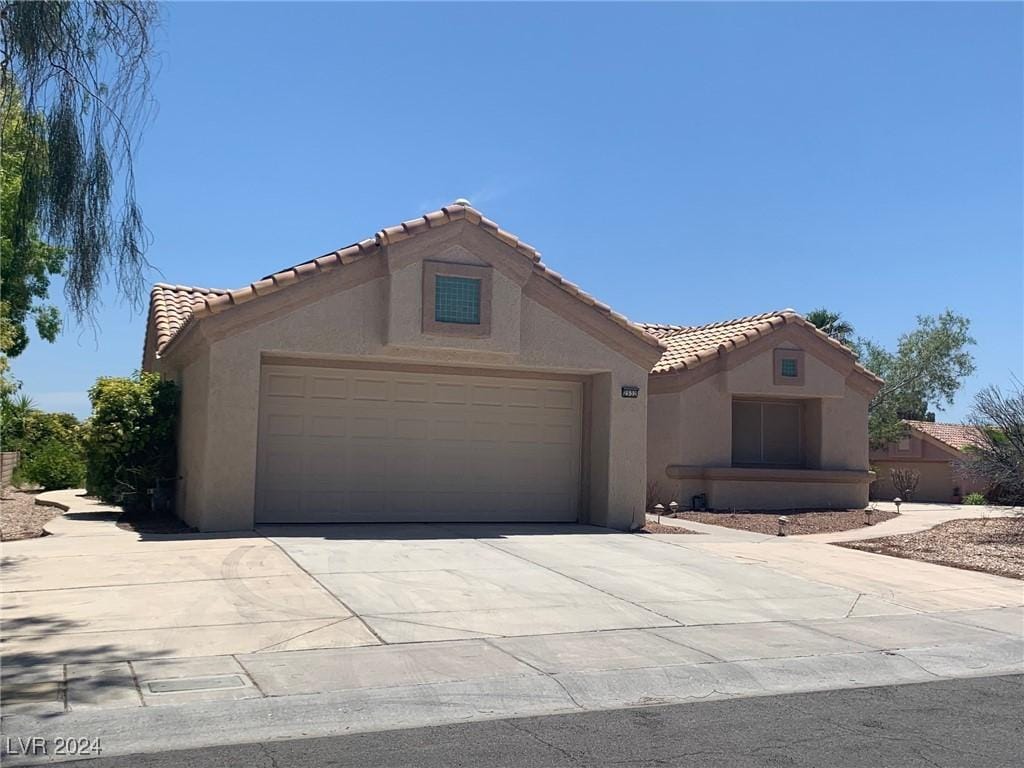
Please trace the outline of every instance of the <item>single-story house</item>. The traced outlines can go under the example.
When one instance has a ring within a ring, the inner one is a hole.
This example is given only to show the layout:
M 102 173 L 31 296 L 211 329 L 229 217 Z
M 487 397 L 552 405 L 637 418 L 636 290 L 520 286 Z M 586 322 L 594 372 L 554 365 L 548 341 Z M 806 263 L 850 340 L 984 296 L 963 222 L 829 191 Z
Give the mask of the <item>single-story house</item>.
M 870 453 L 871 463 L 876 475 L 876 480 L 872 487 L 872 498 L 890 500 L 901 494 L 894 488 L 891 477 L 891 470 L 899 468 L 917 472 L 919 484 L 912 496 L 913 501 L 960 503 L 963 497 L 972 492 L 986 492 L 986 481 L 972 477 L 958 465 L 965 449 L 978 443 L 977 429 L 971 425 L 905 420 L 908 433 L 902 438 Z
M 581 521 L 626 530 L 641 524 L 652 479 L 682 501 L 704 492 L 709 506 L 862 506 L 868 499 L 866 404 L 879 381 L 855 364 L 852 355 L 789 310 L 698 328 L 634 324 L 546 267 L 536 251 L 461 200 L 442 209 L 378 232 L 375 236 L 231 291 L 158 283 L 151 294 L 143 367 L 176 381 L 181 389 L 177 511 L 200 530 L 249 529 L 260 523 L 408 521 Z

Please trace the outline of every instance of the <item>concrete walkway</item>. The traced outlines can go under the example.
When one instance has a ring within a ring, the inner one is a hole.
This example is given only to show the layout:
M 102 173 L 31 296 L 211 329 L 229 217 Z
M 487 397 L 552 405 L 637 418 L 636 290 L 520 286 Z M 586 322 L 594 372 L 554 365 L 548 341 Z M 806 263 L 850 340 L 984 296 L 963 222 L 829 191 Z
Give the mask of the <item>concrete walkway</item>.
M 50 526 L 54 535 L 3 546 L 3 733 L 10 737 L 95 734 L 104 736 L 104 755 L 475 720 L 1024 672 L 1024 592 L 1020 581 L 795 540 L 725 531 L 709 535 L 636 535 L 583 526 L 469 525 L 271 527 L 250 535 L 141 535 L 115 528 L 112 510 L 66 493 L 70 511 Z
M 825 543 L 863 540 L 924 531 L 949 520 L 971 518 L 998 518 L 1024 515 L 1024 509 L 1017 507 L 978 505 L 954 505 L 919 503 L 905 503 L 900 505 L 899 516 L 875 525 L 849 531 L 806 535 L 797 537 L 801 540 Z M 895 511 L 897 507 L 891 502 L 876 502 L 871 505 L 880 510 Z

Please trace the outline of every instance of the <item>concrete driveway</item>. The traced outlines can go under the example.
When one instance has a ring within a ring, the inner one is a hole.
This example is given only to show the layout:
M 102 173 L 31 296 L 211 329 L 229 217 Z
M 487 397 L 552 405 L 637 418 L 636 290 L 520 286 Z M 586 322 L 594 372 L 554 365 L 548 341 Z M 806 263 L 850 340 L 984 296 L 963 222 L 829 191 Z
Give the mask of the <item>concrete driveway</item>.
M 74 510 L 50 525 L 56 535 L 3 546 L 3 656 L 8 663 L 35 664 L 182 657 L 456 640 L 776 621 L 824 620 L 1019 606 L 1023 597 L 1019 581 L 804 542 L 719 529 L 710 535 L 634 535 L 575 525 L 386 525 L 265 527 L 250 535 L 140 536 L 112 525 L 113 510 L 73 497 Z
M 917 566 L 906 561 L 894 565 L 894 578 L 880 585 L 870 575 L 879 558 L 852 558 L 854 571 L 862 572 L 864 585 L 823 560 L 847 560 L 832 547 L 799 552 L 798 560 L 817 554 L 809 569 L 773 553 L 775 542 L 738 557 L 720 541 L 696 535 L 630 535 L 587 526 L 420 525 L 416 526 L 358 526 L 266 527 L 259 530 L 352 612 L 384 643 L 398 643 L 696 625 L 840 618 L 914 613 L 919 593 L 956 588 L 987 595 L 992 607 L 1005 605 L 1020 595 L 1016 584 L 996 577 L 953 571 L 938 582 L 931 573 L 914 579 L 906 573 Z M 731 547 L 759 546 L 759 539 L 734 538 Z M 948 607 L 979 607 L 973 598 L 965 606 L 951 602 Z
M 113 526 L 114 511 L 65 494 L 72 511 L 51 523 L 52 537 L 6 544 L 3 549 L 3 697 L 6 734 L 119 733 L 110 751 L 155 750 L 194 745 L 268 739 L 270 721 L 277 737 L 398 727 L 490 717 L 549 713 L 1024 671 L 1024 589 L 1016 580 L 789 539 L 718 529 L 703 535 L 636 535 L 585 526 L 455 525 L 267 527 L 247 535 L 139 535 Z

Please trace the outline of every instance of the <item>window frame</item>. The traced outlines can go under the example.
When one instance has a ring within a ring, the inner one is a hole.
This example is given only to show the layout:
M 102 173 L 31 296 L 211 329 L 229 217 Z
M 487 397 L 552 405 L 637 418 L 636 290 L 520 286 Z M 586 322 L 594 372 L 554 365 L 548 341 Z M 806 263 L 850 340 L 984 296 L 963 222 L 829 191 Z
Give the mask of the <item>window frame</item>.
M 796 349 L 776 348 L 773 355 L 773 381 L 774 385 L 802 386 L 805 382 L 805 356 L 803 350 Z M 783 360 L 791 360 L 795 362 L 797 369 L 797 376 L 784 376 L 782 372 Z
M 490 337 L 491 333 L 492 295 L 492 268 L 488 266 L 432 261 L 423 261 L 422 295 L 422 330 L 424 334 L 476 338 Z M 480 288 L 479 303 L 479 323 L 443 322 L 436 320 L 436 284 L 438 276 L 465 278 L 479 281 Z
M 805 412 L 805 401 L 801 399 L 789 400 L 775 400 L 737 397 L 732 400 L 730 412 L 731 422 L 731 466 L 746 468 L 781 468 L 792 469 L 807 468 L 808 439 L 805 433 L 807 426 L 807 416 Z M 764 406 L 781 406 L 794 408 L 797 413 L 797 434 L 798 440 L 797 451 L 799 458 L 796 463 L 782 463 L 765 460 Z M 737 461 L 735 450 L 735 406 L 739 403 L 759 406 L 759 429 L 760 461 Z

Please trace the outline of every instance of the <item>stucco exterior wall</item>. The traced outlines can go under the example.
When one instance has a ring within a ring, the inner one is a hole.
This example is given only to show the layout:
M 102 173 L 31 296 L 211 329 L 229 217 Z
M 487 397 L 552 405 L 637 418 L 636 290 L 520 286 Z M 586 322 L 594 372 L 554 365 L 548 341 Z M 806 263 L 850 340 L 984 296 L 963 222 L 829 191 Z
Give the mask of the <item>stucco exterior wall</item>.
M 884 461 L 873 463 L 876 474 L 876 482 L 872 485 L 871 494 L 873 499 L 890 500 L 901 494 L 895 490 L 891 478 L 891 470 L 899 467 L 919 473 L 918 487 L 912 497 L 912 501 L 942 502 L 949 503 L 953 501 L 954 480 L 951 464 L 947 461 L 922 461 L 904 460 L 902 461 Z
M 764 344 L 764 349 L 735 365 L 697 379 L 691 385 L 681 378 L 677 391 L 654 391 L 648 398 L 648 485 L 657 486 L 656 501 L 664 503 L 674 500 L 689 509 L 693 495 L 706 494 L 709 508 L 776 509 L 819 507 L 855 508 L 867 505 L 869 478 L 867 422 L 868 395 L 848 385 L 846 373 L 817 358 L 811 345 L 804 347 L 790 340 Z M 732 404 L 735 397 L 776 400 L 801 399 L 804 403 L 803 415 L 805 467 L 798 482 L 774 480 L 772 469 L 758 469 L 743 473 L 717 473 L 711 470 L 732 468 Z M 797 385 L 773 383 L 774 349 L 804 349 L 804 384 Z
M 187 524 L 202 528 L 202 503 L 205 493 L 205 482 L 208 475 L 206 463 L 208 432 L 206 428 L 208 411 L 209 353 L 203 353 L 181 370 L 177 380 L 181 392 L 178 433 L 178 470 L 179 478 L 176 490 L 176 506 L 178 513 Z
M 527 296 L 530 269 L 517 266 L 523 258 L 503 252 L 506 247 L 474 229 L 457 238 L 457 225 L 450 225 L 438 239 L 430 233 L 390 247 L 385 265 L 368 259 L 265 298 L 204 321 L 202 340 L 191 342 L 197 351 L 183 349 L 163 365 L 178 370 L 183 385 L 182 448 L 189 522 L 204 530 L 250 529 L 253 525 L 261 359 L 270 354 L 316 361 L 342 360 L 384 364 L 411 364 L 581 375 L 587 381 L 590 397 L 584 427 L 590 449 L 586 469 L 587 521 L 626 530 L 643 519 L 646 466 L 646 380 L 650 365 L 617 351 L 574 324 L 565 314 L 591 310 L 571 300 L 562 313 Z M 471 262 L 500 263 L 493 273 L 493 334 L 489 339 L 427 337 L 417 330 L 421 319 L 421 259 L 455 257 Z M 618 396 L 622 385 L 640 385 L 640 398 L 627 400 Z M 203 359 L 203 363 L 184 359 L 189 355 Z

